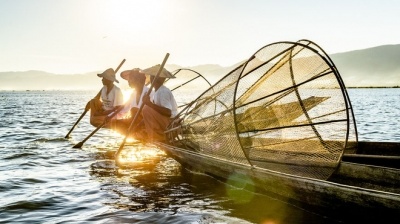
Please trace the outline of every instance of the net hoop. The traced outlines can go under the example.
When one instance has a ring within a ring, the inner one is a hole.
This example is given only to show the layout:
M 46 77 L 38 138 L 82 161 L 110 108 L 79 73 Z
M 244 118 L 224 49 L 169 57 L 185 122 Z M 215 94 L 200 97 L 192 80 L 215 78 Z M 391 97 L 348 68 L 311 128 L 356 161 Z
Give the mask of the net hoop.
M 297 42 L 282 41 L 270 44 L 261 48 L 250 57 L 247 61 L 231 71 L 185 107 L 168 128 L 167 134 L 170 143 L 177 147 L 193 151 L 227 161 L 310 178 L 327 179 L 337 168 L 348 142 L 351 138 L 357 142 L 357 131 L 353 112 L 347 91 L 338 71 L 330 58 L 317 44 L 307 40 L 301 40 Z

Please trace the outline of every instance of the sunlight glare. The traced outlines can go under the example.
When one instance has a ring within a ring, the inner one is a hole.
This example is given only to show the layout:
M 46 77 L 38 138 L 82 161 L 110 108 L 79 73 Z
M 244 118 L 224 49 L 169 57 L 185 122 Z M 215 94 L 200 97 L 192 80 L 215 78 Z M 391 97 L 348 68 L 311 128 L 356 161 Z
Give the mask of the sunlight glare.
M 245 176 L 244 177 L 236 174 L 232 174 L 228 179 L 226 183 L 227 183 L 227 187 L 226 192 L 228 197 L 232 199 L 235 203 L 242 204 L 244 204 L 250 202 L 255 195 L 254 192 L 255 192 L 255 188 L 252 179 Z
M 119 163 L 124 164 L 124 165 L 138 163 L 156 159 L 160 156 L 165 154 L 164 152 L 156 148 L 149 147 L 143 146 L 135 146 L 133 147 L 125 148 L 119 155 L 118 159 Z
M 123 102 L 126 103 L 129 99 L 133 91 L 132 89 L 128 89 L 128 90 L 121 89 L 123 96 Z
M 123 30 L 131 30 L 133 34 L 139 30 L 150 29 L 157 20 L 165 4 L 161 1 L 147 0 L 120 0 L 118 1 L 104 1 L 100 4 L 105 15 L 115 15 L 113 16 L 106 16 L 102 21 L 111 26 L 108 26 L 114 30 L 110 32 L 112 33 L 114 31 L 119 33 Z
M 137 141 L 135 138 L 127 137 L 126 142 L 128 143 L 132 143 Z

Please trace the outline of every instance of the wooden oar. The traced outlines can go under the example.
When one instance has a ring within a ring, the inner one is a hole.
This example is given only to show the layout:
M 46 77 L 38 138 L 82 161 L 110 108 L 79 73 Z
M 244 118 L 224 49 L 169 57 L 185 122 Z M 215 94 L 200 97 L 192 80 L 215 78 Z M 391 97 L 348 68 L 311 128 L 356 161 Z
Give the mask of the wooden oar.
M 65 138 L 69 138 L 69 136 L 72 131 L 76 126 L 89 110 L 88 105 L 90 101 L 86 104 L 86 106 L 84 111 L 79 118 L 72 127 L 65 137 Z M 115 71 L 116 74 L 117 72 L 126 60 L 127 59 L 123 59 Z M 100 98 L 101 94 L 101 89 L 98 94 L 93 98 L 96 99 Z
M 81 148 L 86 141 L 92 136 L 101 128 L 104 126 L 116 115 L 125 107 L 123 106 L 121 106 L 121 107 L 115 110 L 108 115 L 106 116 L 109 118 L 105 119 L 104 119 L 103 123 L 99 126 L 83 140 L 75 145 L 74 144 L 73 148 Z
M 75 123 L 70 130 L 66 135 L 64 138 L 69 138 L 69 136 L 72 131 L 75 127 L 85 115 L 88 111 L 87 106 L 86 106 L 84 111 Z
M 131 130 L 134 123 L 135 123 L 139 116 L 144 106 L 144 104 L 142 103 L 135 115 L 134 119 L 131 122 L 128 128 L 124 139 L 120 146 L 115 155 L 116 163 L 117 165 L 119 161 L 118 160 L 119 155 L 125 144 Z M 146 95 L 149 96 L 151 92 L 153 87 L 156 80 L 159 76 L 162 71 L 167 60 L 169 56 L 169 53 L 167 53 L 156 75 L 152 82 L 148 92 L 147 91 Z

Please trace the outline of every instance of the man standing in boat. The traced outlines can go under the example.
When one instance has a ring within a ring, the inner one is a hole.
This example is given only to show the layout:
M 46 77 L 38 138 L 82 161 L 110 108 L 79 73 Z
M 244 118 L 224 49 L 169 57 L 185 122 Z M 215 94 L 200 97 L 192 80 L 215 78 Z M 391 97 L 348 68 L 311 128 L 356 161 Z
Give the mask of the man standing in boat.
M 93 99 L 86 104 L 86 109 L 90 109 L 90 122 L 92 125 L 97 127 L 101 125 L 110 113 L 112 113 L 123 105 L 123 96 L 122 92 L 118 86 L 114 85 L 114 81 L 115 82 L 119 83 L 115 77 L 115 73 L 113 69 L 109 68 L 102 73 L 97 75 L 102 78 L 103 87 L 98 95 Z
M 146 94 L 143 98 L 143 104 L 144 104 L 142 112 L 143 120 L 145 125 L 145 129 L 147 134 L 147 139 L 150 141 L 166 141 L 165 133 L 164 133 L 172 118 L 177 115 L 177 104 L 175 99 L 170 89 L 163 85 L 166 78 L 175 78 L 170 72 L 163 68 L 158 78 L 156 80 L 155 78 L 160 67 L 160 65 L 155 66 L 151 67 L 144 70 L 143 71 L 146 75 L 150 75 L 150 79 L 153 84 L 154 88 L 154 96 L 149 96 Z

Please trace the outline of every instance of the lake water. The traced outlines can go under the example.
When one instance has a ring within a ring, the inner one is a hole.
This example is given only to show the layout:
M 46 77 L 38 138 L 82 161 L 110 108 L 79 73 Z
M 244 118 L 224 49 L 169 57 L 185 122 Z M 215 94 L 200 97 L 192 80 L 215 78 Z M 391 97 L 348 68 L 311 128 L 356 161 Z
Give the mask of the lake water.
M 124 138 L 107 130 L 100 130 L 85 143 L 82 149 L 71 148 L 91 133 L 95 129 L 88 122 L 88 115 L 84 117 L 71 134 L 70 140 L 64 137 L 81 114 L 85 104 L 97 93 L 89 91 L 25 91 L 23 92 L 0 92 L 0 223 L 7 223 L 336 223 L 342 217 L 325 217 L 299 207 L 262 195 L 253 195 L 241 198 L 227 193 L 233 190 L 239 195 L 249 195 L 245 190 L 236 189 L 206 175 L 190 172 L 182 168 L 180 164 L 164 155 L 162 151 L 149 147 L 141 147 L 141 162 L 132 163 L 130 167 L 120 168 L 115 165 L 114 154 Z M 349 93 L 354 109 L 359 136 L 359 140 L 400 142 L 400 89 L 349 89 Z M 138 150 L 128 145 L 126 150 Z

